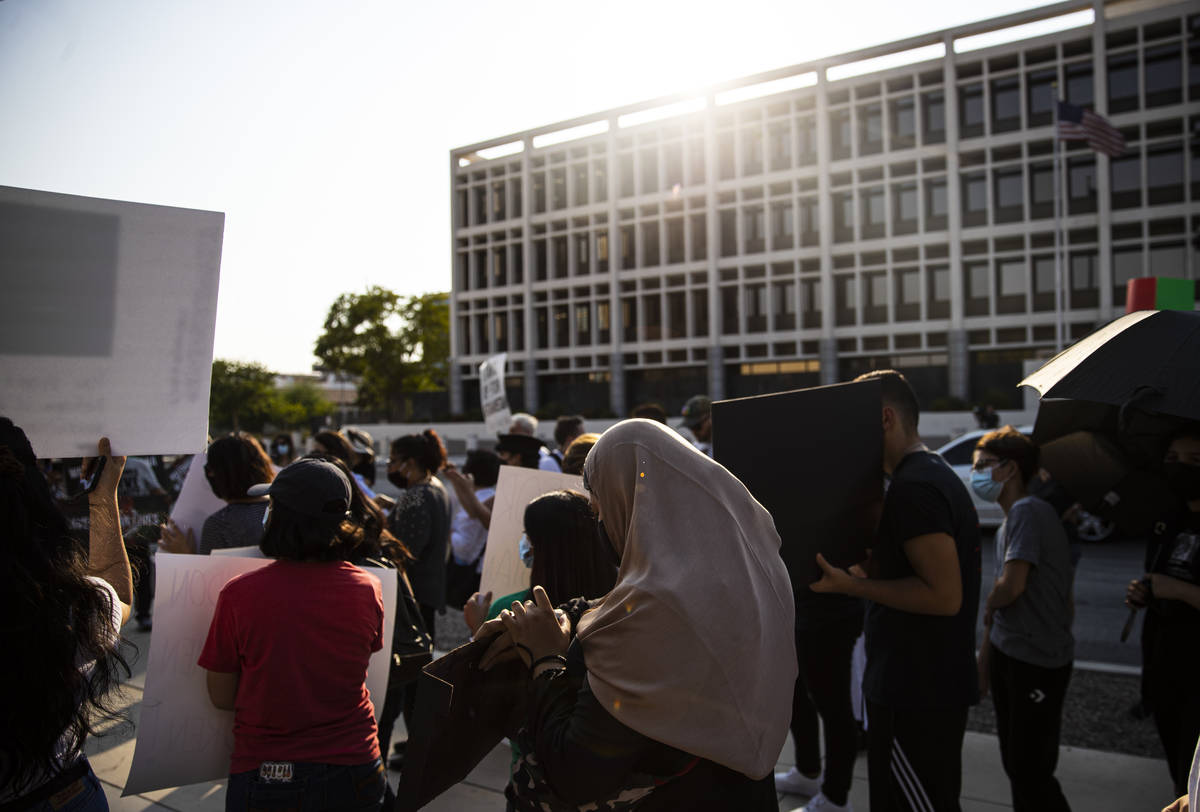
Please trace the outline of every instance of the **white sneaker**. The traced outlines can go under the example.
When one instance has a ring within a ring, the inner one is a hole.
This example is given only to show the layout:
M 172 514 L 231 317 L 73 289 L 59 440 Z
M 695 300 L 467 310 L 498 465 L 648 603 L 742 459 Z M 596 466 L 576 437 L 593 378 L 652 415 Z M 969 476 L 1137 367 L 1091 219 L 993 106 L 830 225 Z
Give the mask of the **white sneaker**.
M 801 773 L 794 765 L 786 772 L 774 773 L 776 790 L 780 792 L 807 796 L 811 797 L 819 795 L 822 781 L 820 775 L 816 778 L 810 778 Z
M 798 812 L 854 812 L 848 798 L 845 805 L 838 805 L 829 800 L 823 793 L 819 792 Z

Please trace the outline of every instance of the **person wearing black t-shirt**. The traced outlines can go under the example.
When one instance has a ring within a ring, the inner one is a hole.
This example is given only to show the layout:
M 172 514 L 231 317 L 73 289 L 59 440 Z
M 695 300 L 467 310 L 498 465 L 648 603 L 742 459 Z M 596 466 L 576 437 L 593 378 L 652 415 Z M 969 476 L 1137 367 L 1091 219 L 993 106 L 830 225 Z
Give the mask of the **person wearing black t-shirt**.
M 1164 471 L 1169 485 L 1187 505 L 1174 520 L 1160 524 L 1148 542 L 1145 579 L 1129 584 L 1126 601 L 1129 606 L 1149 608 L 1143 629 L 1145 662 L 1146 688 L 1176 794 L 1186 794 L 1190 767 L 1200 729 L 1200 694 L 1195 687 L 1200 668 L 1200 423 L 1193 423 L 1173 435 L 1164 459 Z
M 905 377 L 891 369 L 861 375 L 859 379 L 879 379 L 882 385 L 883 464 L 890 481 L 877 534 L 867 563 L 852 574 L 816 556 L 824 576 L 810 587 L 816 591 L 853 595 L 869 600 L 866 621 L 867 666 L 863 686 L 870 729 L 868 759 L 871 810 L 958 810 L 961 785 L 961 751 L 969 706 L 979 701 L 975 654 L 975 629 L 980 587 L 980 555 L 978 518 L 968 491 L 947 463 L 922 445 L 917 430 L 919 411 L 916 398 Z

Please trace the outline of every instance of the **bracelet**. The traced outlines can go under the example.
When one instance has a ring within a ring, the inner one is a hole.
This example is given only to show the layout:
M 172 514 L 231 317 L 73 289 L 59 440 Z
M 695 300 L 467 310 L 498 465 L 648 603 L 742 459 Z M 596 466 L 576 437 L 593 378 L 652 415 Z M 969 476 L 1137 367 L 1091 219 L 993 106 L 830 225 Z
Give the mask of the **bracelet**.
M 515 648 L 517 648 L 525 652 L 531 662 L 531 668 L 532 666 L 533 656 L 532 652 L 526 645 L 514 642 L 513 644 Z
M 530 668 L 535 668 L 543 663 L 552 661 L 556 661 L 565 669 L 567 665 L 566 657 L 561 654 L 549 654 L 532 661 Z

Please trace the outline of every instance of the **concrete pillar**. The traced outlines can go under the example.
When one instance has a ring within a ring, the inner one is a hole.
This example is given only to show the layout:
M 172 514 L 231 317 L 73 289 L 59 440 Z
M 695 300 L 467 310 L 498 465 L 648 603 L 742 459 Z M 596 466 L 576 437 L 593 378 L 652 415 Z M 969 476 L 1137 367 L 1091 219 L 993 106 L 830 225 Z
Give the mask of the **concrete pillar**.
M 833 219 L 830 170 L 831 156 L 831 138 L 829 121 L 827 80 L 824 67 L 817 70 L 818 78 L 816 108 L 818 180 L 818 230 L 820 250 L 820 282 L 821 336 L 819 345 L 820 361 L 820 380 L 823 385 L 838 383 L 838 361 L 835 334 L 835 296 L 833 276 Z
M 708 395 L 713 401 L 721 400 L 726 397 L 725 388 L 724 361 L 720 346 L 713 346 L 709 348 L 708 363 Z
M 450 411 L 452 415 L 458 416 L 464 414 L 463 391 L 460 367 L 453 357 L 449 366 L 449 389 Z
M 961 192 L 959 177 L 959 114 L 956 81 L 957 72 L 952 37 L 948 35 L 944 38 L 946 53 L 943 63 L 943 80 L 945 107 L 947 188 L 947 214 L 949 257 L 950 326 L 948 332 L 948 383 L 950 396 L 967 400 L 969 392 L 969 356 L 964 319 L 965 282 L 963 269 L 961 240 L 962 224 Z
M 830 337 L 822 337 L 819 342 L 820 380 L 821 385 L 831 385 L 839 382 L 838 357 L 835 338 Z
M 1112 222 L 1110 164 L 1110 157 L 1098 152 L 1093 152 L 1096 162 L 1097 227 L 1098 234 L 1097 281 L 1099 288 L 1099 314 L 1101 322 L 1106 322 L 1123 313 L 1123 303 L 1113 302 L 1113 279 L 1111 226 Z M 1107 62 L 1105 0 L 1092 0 L 1095 18 L 1092 32 L 1093 46 L 1093 95 L 1095 112 L 1107 118 Z M 1069 260 L 1066 266 L 1067 290 L 1071 289 Z
M 531 359 L 525 362 L 523 382 L 523 391 L 525 402 L 525 411 L 529 413 L 535 413 L 539 406 L 537 368 L 536 361 Z
M 610 410 L 619 417 L 624 417 L 628 412 L 626 400 L 626 386 L 623 355 L 619 352 L 614 352 L 610 357 Z
M 964 400 L 968 400 L 970 378 L 969 352 L 966 331 L 960 328 L 949 330 L 948 341 L 948 383 L 950 395 Z

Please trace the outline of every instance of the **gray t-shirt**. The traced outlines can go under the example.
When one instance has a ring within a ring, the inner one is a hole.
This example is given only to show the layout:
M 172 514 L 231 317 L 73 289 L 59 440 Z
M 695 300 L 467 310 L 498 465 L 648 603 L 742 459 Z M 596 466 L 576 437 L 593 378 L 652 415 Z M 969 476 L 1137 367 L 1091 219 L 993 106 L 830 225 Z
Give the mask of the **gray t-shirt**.
M 1014 503 L 996 534 L 996 577 L 1001 574 L 1005 562 L 1016 560 L 1030 562 L 1031 566 L 1024 592 L 1010 605 L 995 611 L 990 639 L 994 646 L 1010 657 L 1044 668 L 1060 668 L 1073 660 L 1074 644 L 1071 628 L 1071 601 L 1073 573 L 1068 539 L 1053 506 L 1037 497 L 1027 496 Z
M 212 550 L 259 545 L 263 532 L 263 519 L 269 501 L 263 501 L 246 503 L 232 503 L 210 515 L 204 522 L 200 536 L 197 542 L 197 553 L 203 555 L 211 554 Z

